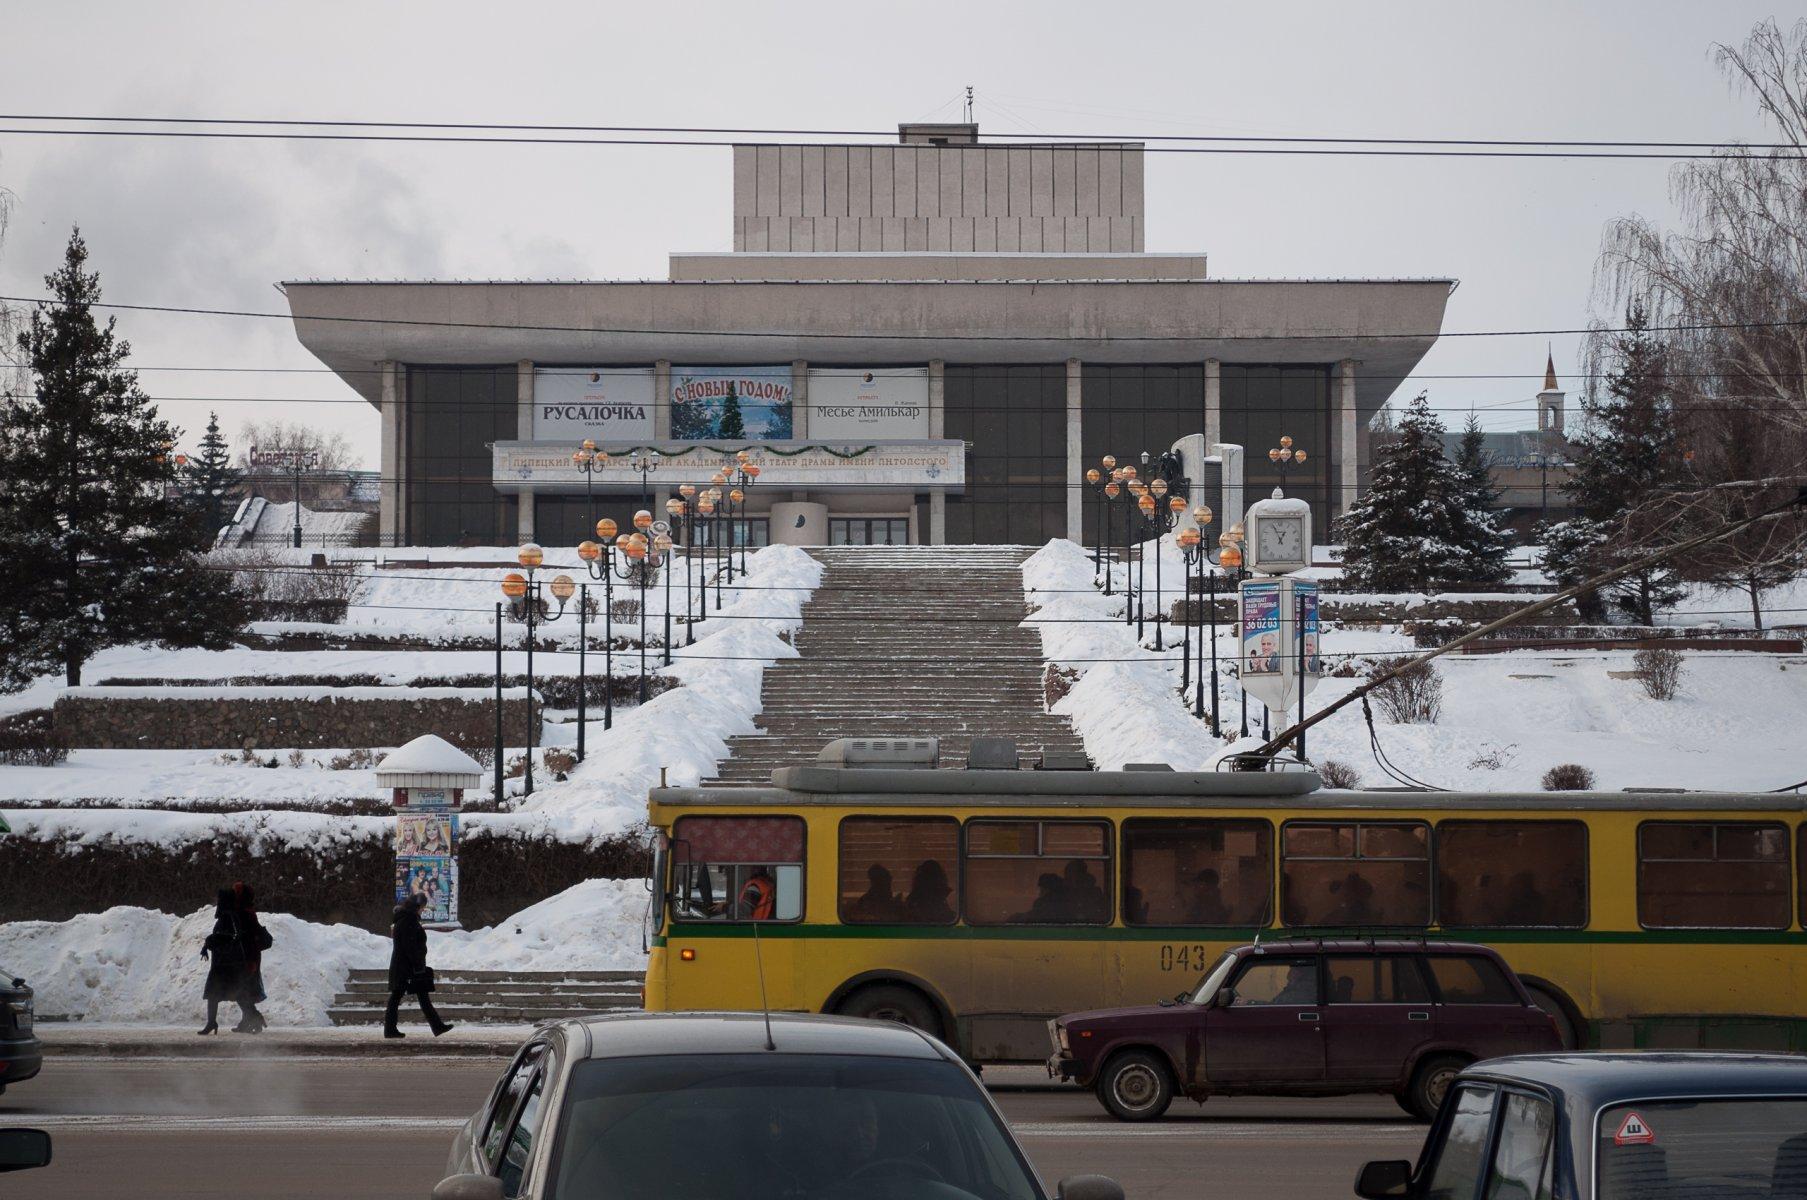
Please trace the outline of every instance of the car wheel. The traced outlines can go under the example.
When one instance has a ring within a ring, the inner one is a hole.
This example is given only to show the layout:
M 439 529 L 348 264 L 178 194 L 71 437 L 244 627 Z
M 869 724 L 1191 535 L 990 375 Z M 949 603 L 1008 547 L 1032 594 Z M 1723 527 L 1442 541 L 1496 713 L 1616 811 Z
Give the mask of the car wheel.
M 1527 984 L 1527 991 L 1534 1005 L 1554 1020 L 1562 1049 L 1573 1050 L 1580 1048 L 1580 1033 L 1567 1006 L 1545 989 Z
M 1425 1060 L 1418 1068 L 1402 1101 L 1403 1106 L 1422 1121 L 1429 1122 L 1434 1118 L 1455 1079 L 1468 1063 L 1467 1059 L 1453 1055 L 1439 1055 Z
M 896 985 L 877 985 L 860 989 L 840 1004 L 837 1010 L 841 1015 L 876 1020 L 892 1021 L 915 1028 L 935 1037 L 941 1037 L 941 1023 L 932 1005 L 919 993 L 912 989 Z
M 1171 1104 L 1174 1092 L 1173 1078 L 1167 1063 L 1157 1055 L 1146 1051 L 1126 1051 L 1111 1058 L 1101 1072 L 1095 1086 L 1099 1100 L 1108 1112 L 1125 1121 L 1149 1121 L 1161 1117 Z

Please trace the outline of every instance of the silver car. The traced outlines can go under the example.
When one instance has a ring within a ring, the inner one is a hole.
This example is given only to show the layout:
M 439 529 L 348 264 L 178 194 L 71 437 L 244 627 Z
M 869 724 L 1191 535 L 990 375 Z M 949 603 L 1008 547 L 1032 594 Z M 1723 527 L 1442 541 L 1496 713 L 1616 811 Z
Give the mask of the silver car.
M 514 1058 L 485 1104 L 458 1133 L 435 1200 L 681 1198 L 696 1200 L 1046 1200 L 1046 1194 L 986 1090 L 954 1053 L 933 1038 L 901 1024 L 804 1015 L 669 1014 L 632 1013 L 560 1021 L 541 1028 Z M 1121 1188 L 1100 1176 L 1077 1176 L 1061 1182 L 1058 1200 L 1123 1200 Z

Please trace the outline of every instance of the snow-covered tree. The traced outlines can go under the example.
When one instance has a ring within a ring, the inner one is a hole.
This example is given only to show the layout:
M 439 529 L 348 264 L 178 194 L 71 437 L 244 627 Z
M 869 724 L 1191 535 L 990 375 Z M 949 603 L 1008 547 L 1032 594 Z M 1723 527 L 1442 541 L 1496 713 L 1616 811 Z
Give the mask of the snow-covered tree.
M 218 423 L 217 413 L 210 413 L 207 429 L 198 446 L 196 455 L 182 469 L 181 487 L 184 495 L 196 515 L 204 549 L 212 545 L 220 530 L 227 522 L 237 501 L 243 473 L 234 465 Z
M 1512 575 L 1506 560 L 1512 543 L 1510 535 L 1499 526 L 1499 492 L 1493 485 L 1486 455 L 1484 434 L 1475 415 L 1471 413 L 1459 444 L 1455 466 L 1461 487 L 1460 508 L 1461 528 L 1457 538 L 1463 552 L 1461 582 L 1485 585 L 1503 583 Z
M 242 601 L 227 577 L 205 570 L 195 551 L 191 510 L 174 494 L 176 429 L 160 417 L 125 364 L 130 346 L 115 336 L 113 320 L 98 325 L 91 307 L 100 297 L 98 274 L 86 271 L 87 249 L 77 229 L 71 236 L 62 267 L 45 278 L 54 300 L 36 306 L 16 346 L 31 376 L 31 394 L 10 394 L 0 409 L 0 540 L 7 599 L 0 625 L 0 682 L 13 685 L 60 666 L 69 685 L 79 684 L 83 663 L 110 645 L 149 642 L 174 646 L 225 647 L 242 623 Z
M 1373 591 L 1424 591 L 1462 579 L 1468 554 L 1461 539 L 1469 533 L 1462 507 L 1466 485 L 1442 449 L 1443 425 L 1431 411 L 1423 392 L 1403 411 L 1391 443 L 1377 450 L 1369 487 L 1349 510 L 1340 527 L 1345 577 L 1356 587 Z
M 1578 435 L 1571 439 L 1572 476 L 1566 487 L 1578 514 L 1574 521 L 1541 526 L 1545 570 L 1566 587 L 1660 548 L 1669 537 L 1662 523 L 1643 519 L 1683 477 L 1683 464 L 1664 343 L 1648 330 L 1648 316 L 1642 305 L 1634 303 L 1627 313 L 1625 329 L 1611 336 L 1610 363 L 1603 391 L 1591 386 L 1582 399 L 1583 417 Z M 1652 624 L 1656 609 L 1675 603 L 1683 595 L 1674 566 L 1664 565 L 1628 576 L 1607 589 L 1604 599 L 1638 624 Z

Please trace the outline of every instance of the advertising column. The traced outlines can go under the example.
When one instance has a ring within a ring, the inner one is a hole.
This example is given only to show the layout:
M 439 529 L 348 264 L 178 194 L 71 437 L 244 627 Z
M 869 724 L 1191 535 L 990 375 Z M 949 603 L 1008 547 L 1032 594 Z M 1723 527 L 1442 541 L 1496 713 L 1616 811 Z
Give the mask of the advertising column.
M 378 786 L 390 790 L 395 817 L 394 901 L 398 906 L 416 895 L 426 899 L 420 918 L 428 928 L 459 929 L 458 906 L 459 877 L 457 853 L 460 830 L 459 810 L 464 789 L 481 786 L 482 766 L 472 757 L 441 738 L 430 734 L 420 736 L 385 757 L 374 772 Z

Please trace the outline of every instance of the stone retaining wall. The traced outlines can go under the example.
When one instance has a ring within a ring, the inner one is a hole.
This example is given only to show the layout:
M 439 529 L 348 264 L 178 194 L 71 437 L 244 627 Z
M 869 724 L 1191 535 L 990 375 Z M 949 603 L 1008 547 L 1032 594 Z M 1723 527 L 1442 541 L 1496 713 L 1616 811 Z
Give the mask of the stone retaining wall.
M 435 734 L 468 751 L 493 747 L 495 731 L 494 692 L 460 688 L 403 689 L 381 688 L 207 688 L 204 695 L 183 695 L 196 689 L 95 688 L 71 688 L 58 699 L 53 709 L 53 726 L 70 747 L 81 748 L 138 749 L 339 748 L 401 745 L 424 733 Z M 539 743 L 542 715 L 523 687 L 505 690 L 503 717 L 509 743 L 517 745 L 525 733 Z

